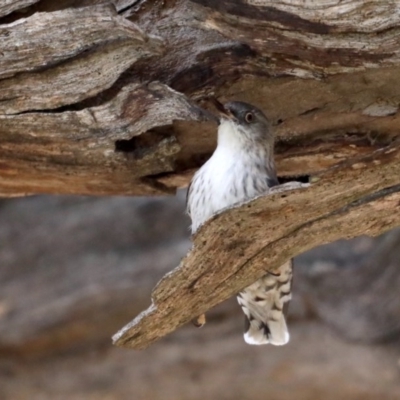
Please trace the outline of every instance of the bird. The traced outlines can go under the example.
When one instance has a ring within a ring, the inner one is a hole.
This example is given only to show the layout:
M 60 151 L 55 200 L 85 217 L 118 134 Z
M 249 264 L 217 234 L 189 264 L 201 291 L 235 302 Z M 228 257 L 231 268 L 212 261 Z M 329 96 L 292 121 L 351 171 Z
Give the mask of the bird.
M 218 138 L 216 149 L 210 158 L 194 175 L 187 191 L 187 212 L 191 219 L 191 230 L 193 234 L 209 219 L 221 210 L 268 192 L 271 187 L 279 185 L 274 158 L 274 136 L 271 123 L 263 112 L 255 106 L 241 101 L 231 101 L 223 104 L 213 97 L 212 101 L 219 114 Z M 237 300 L 245 315 L 245 326 L 244 339 L 246 343 L 253 345 L 271 344 L 279 346 L 289 342 L 289 334 L 285 317 L 291 296 L 293 268 L 292 260 L 289 260 L 273 272 L 268 272 L 255 282 L 238 293 Z M 201 316 L 194 323 L 201 327 Z

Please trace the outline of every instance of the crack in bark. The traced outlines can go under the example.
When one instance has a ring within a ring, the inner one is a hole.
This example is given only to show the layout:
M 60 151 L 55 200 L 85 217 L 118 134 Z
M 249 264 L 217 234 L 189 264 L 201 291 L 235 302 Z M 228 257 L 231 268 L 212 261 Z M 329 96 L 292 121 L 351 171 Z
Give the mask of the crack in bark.
M 261 248 L 236 270 L 230 275 L 226 276 L 227 280 L 238 274 L 241 271 L 245 269 L 247 265 L 251 263 L 255 259 L 269 247 L 277 244 L 281 241 L 303 230 L 304 228 L 309 227 L 318 222 L 338 215 L 347 213 L 350 209 L 379 199 L 387 196 L 391 194 L 400 192 L 400 184 L 386 188 L 374 193 L 369 194 L 361 198 L 356 200 L 349 204 L 336 210 L 332 211 L 313 220 L 309 221 L 294 228 L 285 235 Z M 189 286 L 190 288 L 208 272 L 206 271 L 198 277 L 196 282 L 192 282 Z M 222 282 L 214 288 L 217 289 L 226 284 Z
M 268 194 L 219 213 L 206 222 L 193 237 L 194 246 L 178 268 L 168 274 L 157 284 L 152 294 L 153 305 L 151 311 L 143 313 L 114 336 L 114 343 L 125 347 L 143 348 L 225 299 L 233 295 L 265 273 L 265 265 L 271 271 L 298 253 L 304 251 L 317 244 L 362 233 L 377 234 L 399 222 L 399 216 L 389 209 L 399 196 L 400 186 L 398 179 L 400 150 L 397 143 L 364 156 L 355 163 L 345 162 L 329 170 L 306 188 L 294 182 L 270 190 Z M 130 340 L 131 335 L 140 331 L 141 335 L 134 341 Z M 371 205 L 375 214 L 367 216 L 366 209 Z M 243 245 L 231 246 L 242 239 Z M 309 205 L 313 198 L 321 199 Z M 375 169 L 376 162 L 380 163 L 379 170 Z M 331 221 L 342 221 L 333 226 Z M 366 216 L 360 220 L 360 213 Z

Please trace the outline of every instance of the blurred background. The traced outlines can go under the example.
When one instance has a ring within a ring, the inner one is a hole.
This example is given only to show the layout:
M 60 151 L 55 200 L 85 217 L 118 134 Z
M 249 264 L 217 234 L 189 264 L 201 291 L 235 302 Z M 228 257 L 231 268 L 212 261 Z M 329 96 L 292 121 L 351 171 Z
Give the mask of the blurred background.
M 0 400 L 115 399 L 266 399 L 271 400 L 302 399 L 400 399 L 400 230 L 391 231 L 377 238 L 361 237 L 320 247 L 297 257 L 295 261 L 294 294 L 289 313 L 290 343 L 283 347 L 245 345 L 242 336 L 244 317 L 234 298 L 210 311 L 207 324 L 200 330 L 188 325 L 141 352 L 112 347 L 110 336 L 150 304 L 151 289 L 166 272 L 176 267 L 190 246 L 189 221 L 184 214 L 185 194 L 180 192 L 176 197 L 163 198 L 93 197 L 68 197 L 44 196 L 0 200 Z

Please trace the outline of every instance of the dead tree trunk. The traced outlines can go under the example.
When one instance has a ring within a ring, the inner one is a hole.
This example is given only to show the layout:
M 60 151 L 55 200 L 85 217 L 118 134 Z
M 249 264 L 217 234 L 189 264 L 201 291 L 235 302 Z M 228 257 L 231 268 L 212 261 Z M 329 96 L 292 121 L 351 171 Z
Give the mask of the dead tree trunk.
M 178 301 L 174 322 L 163 333 L 187 321 L 194 313 L 202 311 L 232 294 L 263 272 L 266 253 L 271 267 L 303 250 L 328 241 L 363 233 L 377 234 L 399 224 L 399 186 L 400 72 L 400 3 L 396 0 L 381 1 L 335 0 L 316 2 L 309 0 L 280 1 L 264 0 L 181 0 L 161 1 L 125 0 L 103 1 L 0 0 L 0 193 L 4 196 L 43 193 L 152 195 L 170 193 L 187 184 L 192 174 L 211 153 L 215 145 L 215 124 L 201 107 L 207 108 L 206 97 L 212 94 L 222 101 L 233 99 L 248 101 L 262 108 L 276 126 L 278 173 L 285 181 L 294 178 L 310 182 L 312 186 L 287 193 L 278 192 L 269 200 L 259 200 L 249 206 L 222 216 L 198 234 L 194 251 L 184 263 L 183 268 L 160 285 L 156 297 L 163 302 L 171 283 L 185 282 L 191 293 L 176 293 L 179 299 L 203 297 L 211 290 L 214 295 L 200 307 L 191 307 L 195 302 L 184 303 L 189 311 L 182 316 Z M 192 256 L 210 252 L 219 266 L 232 245 L 227 241 L 216 251 L 228 229 L 228 238 L 236 238 L 238 256 L 229 277 L 223 267 L 216 275 L 211 272 L 211 264 L 200 263 Z M 243 218 L 241 230 L 229 223 L 229 217 Z M 162 333 L 153 331 L 154 337 L 139 340 L 141 348 Z M 281 222 L 273 234 L 266 231 L 277 219 Z M 249 235 L 257 224 L 261 229 L 256 235 Z M 253 237 L 252 246 L 246 246 L 246 238 Z M 221 282 L 225 283 L 221 290 L 215 290 Z

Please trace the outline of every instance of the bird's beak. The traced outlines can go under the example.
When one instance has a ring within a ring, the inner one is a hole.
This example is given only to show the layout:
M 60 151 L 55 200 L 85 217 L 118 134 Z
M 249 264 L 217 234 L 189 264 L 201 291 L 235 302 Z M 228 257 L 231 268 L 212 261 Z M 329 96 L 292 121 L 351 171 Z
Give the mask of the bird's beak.
M 210 100 L 217 110 L 219 115 L 220 119 L 224 118 L 229 119 L 233 119 L 235 118 L 231 111 L 225 108 L 223 104 L 218 101 L 215 97 L 210 97 Z

